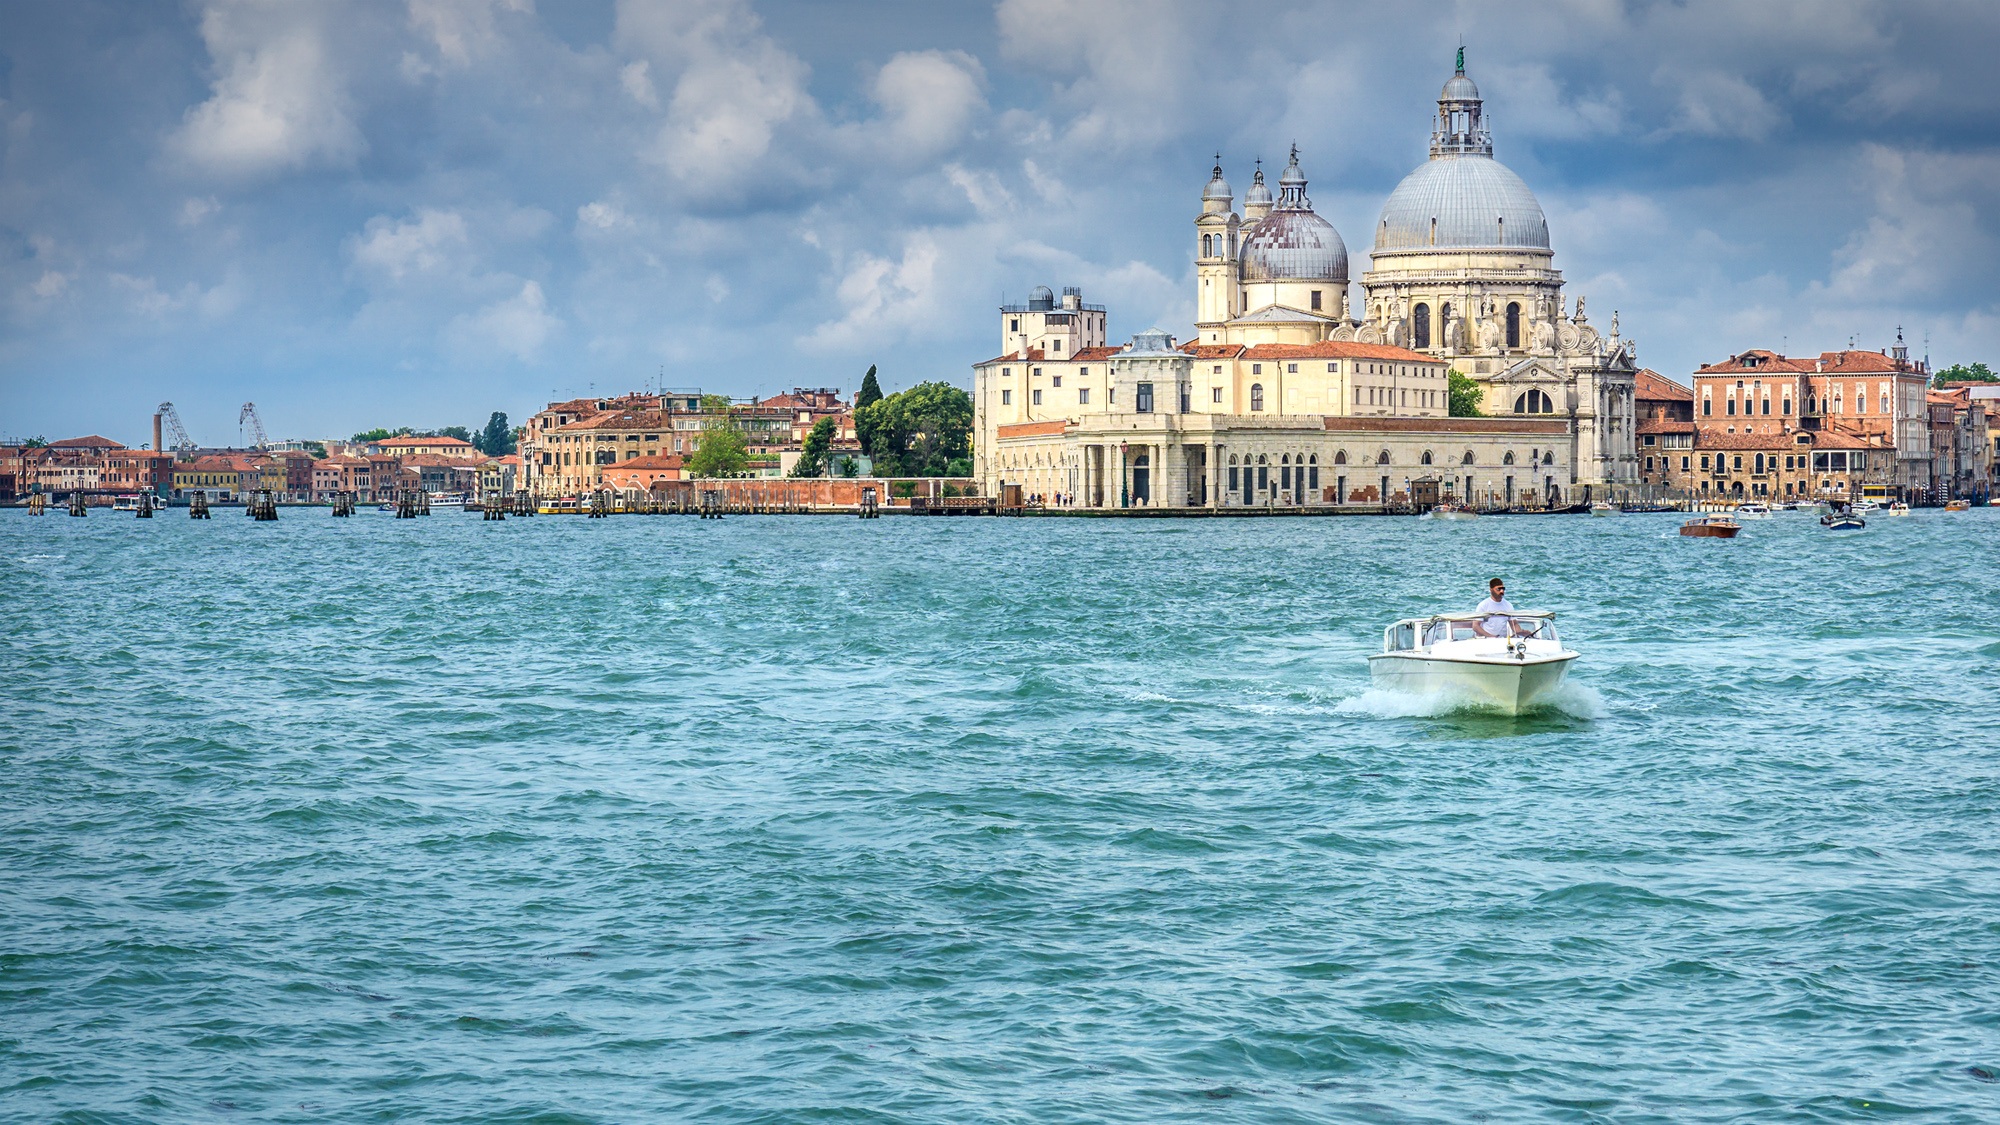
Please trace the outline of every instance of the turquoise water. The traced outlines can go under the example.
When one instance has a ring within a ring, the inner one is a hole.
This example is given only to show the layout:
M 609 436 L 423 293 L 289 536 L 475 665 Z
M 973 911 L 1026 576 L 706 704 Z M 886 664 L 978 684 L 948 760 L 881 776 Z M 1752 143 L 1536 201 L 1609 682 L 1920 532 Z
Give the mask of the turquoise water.
M 0 515 L 8 718 L 0 732 L 0 1117 L 10 1121 L 839 1122 L 1991 1122 L 2000 1119 L 2000 627 L 2000 509 L 1880 520 L 1850 536 L 1782 515 L 1729 542 L 1679 539 L 1675 516 L 1184 521 L 691 518 L 334 520 L 307 509 L 261 525 L 230 509 L 211 519 Z M 1500 573 L 1518 605 L 1552 608 L 1581 659 L 1559 708 L 1520 718 L 1446 711 L 1369 690 L 1364 658 L 1394 616 L 1469 607 Z

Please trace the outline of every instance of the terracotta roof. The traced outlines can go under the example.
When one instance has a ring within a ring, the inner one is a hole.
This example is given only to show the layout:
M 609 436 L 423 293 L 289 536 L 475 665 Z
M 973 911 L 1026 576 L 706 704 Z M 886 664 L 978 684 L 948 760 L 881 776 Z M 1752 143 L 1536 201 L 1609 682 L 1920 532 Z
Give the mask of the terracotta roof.
M 1024 355 L 1016 353 L 1005 354 L 974 365 L 981 366 L 1011 362 L 1038 362 L 1044 360 L 1045 354 L 1042 349 L 1027 349 Z
M 1350 416 L 1344 417 L 1330 416 L 1324 418 L 1324 429 L 1331 431 L 1422 432 L 1481 434 L 1555 435 L 1567 433 L 1566 421 L 1508 417 L 1500 418 L 1409 418 Z
M 651 454 L 618 462 L 605 468 L 628 469 L 679 469 L 684 467 L 684 457 L 680 454 L 665 453 L 667 454 Z
M 1639 422 L 1636 427 L 1636 432 L 1640 434 L 1684 434 L 1697 432 L 1696 424 L 1692 422 L 1662 419 L 1647 419 Z
M 83 437 L 65 439 L 47 443 L 47 448 L 54 449 L 124 449 L 123 443 L 97 435 Z
M 1860 436 L 1835 430 L 1797 431 L 1778 433 L 1741 433 L 1731 434 L 1715 429 L 1698 430 L 1695 446 L 1696 450 L 1717 451 L 1753 451 L 1794 450 L 1802 448 L 1860 450 L 1881 449 L 1885 446 Z M 1798 442 L 1801 435 L 1810 439 L 1807 444 Z
M 343 454 L 330 456 L 314 462 L 314 469 L 335 469 L 346 467 L 366 466 L 370 463 L 363 458 Z
M 1001 439 L 1063 434 L 1070 423 L 1062 420 L 1045 421 L 1012 424 L 999 426 L 997 430 L 997 437 Z
M 1696 374 L 1727 374 L 1771 372 L 1776 373 L 1811 373 L 1816 369 L 1813 360 L 1793 359 L 1762 349 L 1753 349 L 1733 356 L 1719 363 L 1704 365 L 1697 370 Z M 1756 360 L 1755 364 L 1746 363 L 1746 360 Z
M 383 439 L 373 444 L 386 448 L 393 446 L 440 446 L 449 448 L 454 447 L 468 449 L 473 448 L 470 443 L 456 438 L 441 436 L 427 436 L 405 435 Z
M 1378 359 L 1409 363 L 1444 364 L 1444 360 L 1395 346 L 1353 342 L 1328 341 L 1309 345 L 1262 344 L 1248 347 L 1243 353 L 1243 359 L 1340 358 Z
M 1820 369 L 1827 373 L 1891 373 L 1902 371 L 1914 372 L 1907 362 L 1900 362 L 1881 352 L 1858 350 L 1823 352 L 1819 358 Z
M 636 411 L 603 412 L 556 427 L 552 432 L 575 432 L 605 430 L 666 430 L 672 428 L 672 412 L 656 410 Z
M 1070 361 L 1079 362 L 1100 361 L 1108 359 L 1123 350 L 1123 347 L 1101 346 L 1095 346 L 1078 349 L 1069 357 Z
M 1637 399 L 1693 402 L 1694 395 L 1692 390 L 1662 376 L 1650 369 L 1640 369 L 1635 374 L 1635 395 Z
M 472 468 L 473 463 L 462 457 L 440 454 L 414 454 L 402 457 L 401 461 L 405 466 L 422 467 Z
M 1069 356 L 1049 359 L 1043 349 L 1029 349 L 1025 360 L 1018 354 L 1007 354 L 973 365 L 982 366 L 1003 363 L 1083 363 L 1107 361 L 1126 349 L 1121 346 L 1092 346 L 1078 349 Z
M 1200 359 L 1212 359 L 1216 358 L 1229 359 L 1241 356 L 1244 350 L 1244 345 L 1238 344 L 1221 345 L 1217 344 L 1201 344 L 1190 342 L 1180 346 L 1180 350 Z

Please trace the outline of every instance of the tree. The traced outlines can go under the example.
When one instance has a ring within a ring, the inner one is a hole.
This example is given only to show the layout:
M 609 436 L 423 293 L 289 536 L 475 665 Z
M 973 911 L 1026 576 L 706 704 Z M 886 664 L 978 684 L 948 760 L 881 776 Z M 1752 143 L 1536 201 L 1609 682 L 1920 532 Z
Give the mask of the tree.
M 395 435 L 388 429 L 379 427 L 355 433 L 350 440 L 354 444 L 368 444 L 385 440 Z
M 732 403 L 727 396 L 713 394 L 703 394 L 699 400 L 699 409 L 701 413 L 708 415 L 728 415 L 732 409 Z
M 862 382 L 861 387 L 856 396 L 855 405 L 857 409 L 879 401 L 884 397 L 877 380 L 877 367 L 871 364 Z
M 1483 393 L 1478 382 L 1455 369 L 1448 370 L 1448 415 L 1452 417 L 1483 417 L 1479 405 Z
M 316 441 L 308 441 L 304 443 L 306 451 L 311 454 L 317 459 L 324 460 L 327 456 L 327 452 L 323 443 Z
M 453 438 L 464 442 L 477 448 L 475 437 L 465 426 L 447 426 L 439 430 L 435 436 Z
M 741 432 L 727 425 L 712 425 L 701 432 L 696 448 L 687 465 L 690 475 L 697 478 L 733 475 L 743 471 L 747 463 L 747 441 Z
M 44 448 L 47 444 L 46 438 L 40 435 L 35 436 L 27 439 L 22 443 L 22 448 L 27 449 Z
M 1976 362 L 1969 365 L 1955 364 L 1938 372 L 1934 379 L 1934 386 L 1941 388 L 1952 382 L 2000 382 L 2000 375 L 1996 375 L 1984 362 Z
M 808 433 L 803 443 L 801 456 L 791 475 L 800 478 L 816 478 L 826 475 L 827 461 L 835 431 L 835 420 L 831 417 L 822 417 L 816 421 Z
M 843 455 L 837 459 L 837 469 L 839 476 L 850 479 L 858 477 L 860 468 L 858 459 L 850 455 Z
M 515 453 L 516 445 L 514 430 L 509 426 L 507 414 L 496 411 L 491 414 L 487 423 L 472 440 L 476 448 L 489 457 L 502 457 Z
M 968 393 L 946 382 L 926 382 L 855 410 L 856 435 L 871 458 L 878 476 L 945 476 L 953 460 L 971 457 L 972 402 Z

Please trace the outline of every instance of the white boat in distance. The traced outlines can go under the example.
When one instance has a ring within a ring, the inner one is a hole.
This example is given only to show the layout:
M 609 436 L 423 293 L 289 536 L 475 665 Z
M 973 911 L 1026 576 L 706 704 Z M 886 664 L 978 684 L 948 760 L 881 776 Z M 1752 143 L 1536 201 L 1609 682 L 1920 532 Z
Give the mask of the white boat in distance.
M 1621 514 L 1621 509 L 1608 501 L 1599 500 L 1590 505 L 1590 515 L 1594 517 L 1609 517 Z
M 1469 520 L 1477 518 L 1477 513 L 1445 500 L 1433 506 L 1420 517 L 1437 520 Z
M 1569 664 L 1580 654 L 1563 646 L 1556 633 L 1552 612 L 1515 613 L 1511 614 L 1448 614 L 1400 620 L 1385 629 L 1382 652 L 1369 656 L 1372 680 L 1377 687 L 1412 694 L 1448 693 L 1514 716 L 1551 693 L 1563 682 Z
M 1767 519 L 1772 517 L 1772 511 L 1768 506 L 1759 502 L 1749 502 L 1737 506 L 1732 513 L 1738 520 L 1753 519 Z

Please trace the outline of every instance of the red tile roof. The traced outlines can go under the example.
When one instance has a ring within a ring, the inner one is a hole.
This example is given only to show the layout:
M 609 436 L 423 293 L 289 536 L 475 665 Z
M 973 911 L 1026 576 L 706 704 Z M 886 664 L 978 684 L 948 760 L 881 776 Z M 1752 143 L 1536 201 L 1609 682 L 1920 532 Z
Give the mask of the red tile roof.
M 1698 432 L 1694 422 L 1660 419 L 1648 419 L 1638 422 L 1636 432 L 1640 434 L 1686 434 Z
M 373 443 L 386 449 L 395 446 L 434 446 L 469 449 L 473 448 L 470 443 L 460 439 L 444 436 L 427 436 L 406 435 L 397 437 L 386 438 Z
M 650 454 L 617 462 L 605 468 L 632 469 L 680 469 L 684 467 L 685 460 L 682 454 L 665 453 L 667 454 Z
M 1063 434 L 1070 423 L 1062 420 L 1045 421 L 1011 424 L 998 426 L 997 435 L 1000 439 Z
M 1199 359 L 1230 359 L 1240 357 L 1245 349 L 1244 345 L 1238 344 L 1223 345 L 1219 344 L 1202 344 L 1190 342 L 1182 345 L 1180 349 Z
M 1694 395 L 1692 390 L 1662 376 L 1650 369 L 1641 369 L 1635 373 L 1635 399 L 1694 402 Z
M 59 440 L 47 443 L 47 448 L 54 449 L 124 449 L 123 443 L 97 435 L 90 436 Z
M 1328 341 L 1305 345 L 1261 344 L 1248 347 L 1242 356 L 1249 359 L 1332 358 L 1377 359 L 1408 363 L 1443 364 L 1444 360 L 1395 346 L 1353 342 Z

